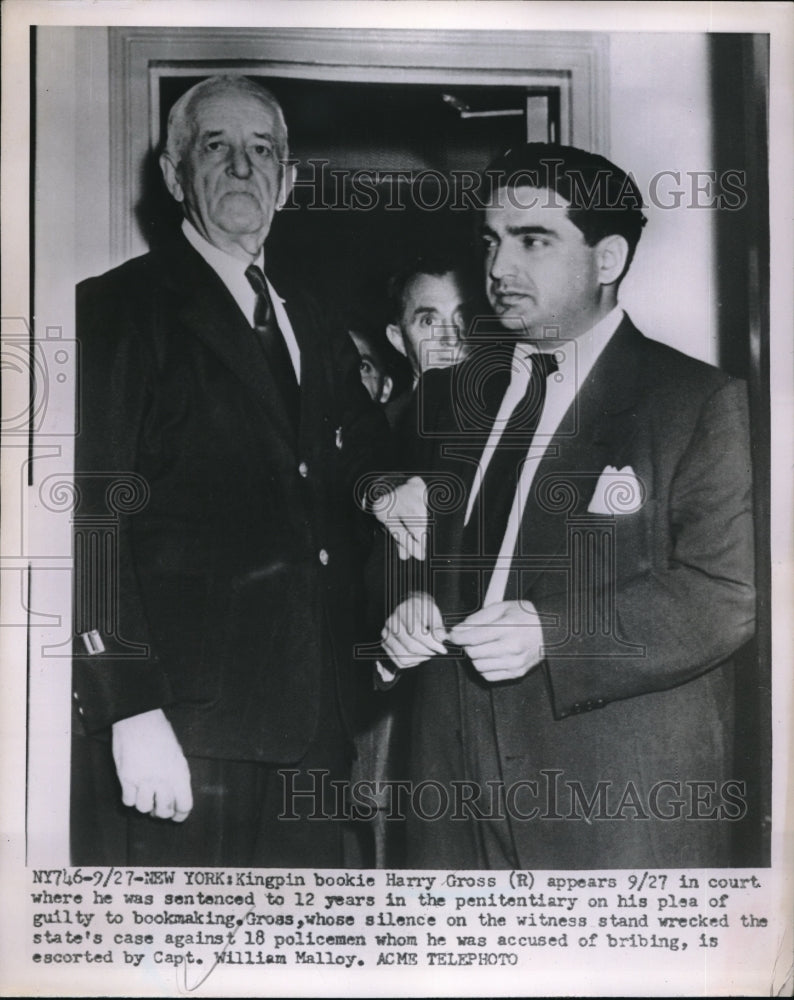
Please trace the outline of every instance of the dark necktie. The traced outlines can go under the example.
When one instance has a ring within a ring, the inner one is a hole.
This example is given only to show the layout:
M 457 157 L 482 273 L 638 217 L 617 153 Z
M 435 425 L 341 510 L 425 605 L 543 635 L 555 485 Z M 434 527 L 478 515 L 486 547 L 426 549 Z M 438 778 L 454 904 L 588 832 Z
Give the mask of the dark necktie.
M 298 385 L 295 371 L 282 333 L 277 322 L 264 274 L 258 266 L 252 264 L 245 270 L 245 275 L 257 296 L 254 317 L 254 329 L 277 384 L 292 423 L 297 423 L 300 403 Z
M 482 556 L 490 571 L 502 543 L 516 492 L 518 479 L 541 416 L 545 400 L 548 375 L 557 371 L 558 365 L 553 354 L 533 353 L 531 373 L 525 394 L 518 401 L 509 417 L 483 477 L 478 495 L 475 499 L 468 524 L 464 530 L 463 547 L 466 554 Z M 518 362 L 526 364 L 526 359 Z

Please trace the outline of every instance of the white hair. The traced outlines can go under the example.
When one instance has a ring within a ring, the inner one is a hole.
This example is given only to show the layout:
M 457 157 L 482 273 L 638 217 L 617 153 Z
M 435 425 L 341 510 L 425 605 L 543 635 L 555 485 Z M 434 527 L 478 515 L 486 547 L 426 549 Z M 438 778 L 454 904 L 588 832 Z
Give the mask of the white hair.
M 247 94 L 254 97 L 274 113 L 277 129 L 276 140 L 279 159 L 283 161 L 288 157 L 288 133 L 282 109 L 273 94 L 255 81 L 245 76 L 217 75 L 203 80 L 191 88 L 176 101 L 169 113 L 167 129 L 166 152 L 174 164 L 178 164 L 186 146 L 191 139 L 192 117 L 196 104 L 206 97 L 225 92 Z

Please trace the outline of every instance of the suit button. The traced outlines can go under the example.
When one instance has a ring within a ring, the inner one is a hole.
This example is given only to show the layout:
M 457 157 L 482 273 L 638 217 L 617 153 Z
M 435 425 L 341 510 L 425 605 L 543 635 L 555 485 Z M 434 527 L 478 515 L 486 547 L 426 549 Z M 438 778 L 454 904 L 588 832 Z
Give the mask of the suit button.
M 581 707 L 579 703 L 574 703 L 572 707 L 571 708 L 572 713 L 580 713 L 581 711 Z
M 307 478 L 308 474 L 308 466 L 305 461 L 301 461 L 298 467 L 298 472 L 302 478 Z
M 319 552 L 318 557 L 322 565 L 326 566 L 329 562 L 329 554 L 326 549 L 322 548 Z

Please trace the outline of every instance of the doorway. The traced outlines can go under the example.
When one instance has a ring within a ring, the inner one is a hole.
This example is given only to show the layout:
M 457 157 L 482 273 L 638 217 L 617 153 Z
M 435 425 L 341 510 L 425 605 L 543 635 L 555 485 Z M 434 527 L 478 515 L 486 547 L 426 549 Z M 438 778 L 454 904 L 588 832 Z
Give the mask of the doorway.
M 508 147 L 530 140 L 553 141 L 562 133 L 563 88 L 558 82 L 520 86 L 359 82 L 306 79 L 248 72 L 273 93 L 283 109 L 290 133 L 290 160 L 296 164 L 296 183 L 286 207 L 275 219 L 267 245 L 269 259 L 306 282 L 344 314 L 356 303 L 365 303 L 365 312 L 377 312 L 389 276 L 411 257 L 465 252 L 474 242 L 473 212 L 478 174 L 497 155 Z M 151 152 L 138 219 L 150 245 L 170 235 L 181 219 L 177 207 L 164 190 L 155 151 Z M 170 107 L 184 92 L 204 77 L 162 75 L 158 81 L 158 133 L 163 143 Z

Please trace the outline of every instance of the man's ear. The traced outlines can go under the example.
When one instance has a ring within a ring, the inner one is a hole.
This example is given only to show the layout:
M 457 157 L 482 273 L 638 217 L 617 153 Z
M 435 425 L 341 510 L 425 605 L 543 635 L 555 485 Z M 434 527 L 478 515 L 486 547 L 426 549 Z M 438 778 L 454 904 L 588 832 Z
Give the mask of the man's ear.
M 288 199 L 294 185 L 296 177 L 297 165 L 297 161 L 293 160 L 283 161 L 282 166 L 279 195 L 274 210 L 279 211 L 284 206 Z
M 159 162 L 166 186 L 170 194 L 177 202 L 182 203 L 184 200 L 184 192 L 178 174 L 178 167 L 173 161 L 168 153 L 164 152 L 160 157 Z
M 386 331 L 387 338 L 392 346 L 401 354 L 407 358 L 407 351 L 405 345 L 404 338 L 400 326 L 396 324 L 387 324 Z
M 623 275 L 627 265 L 629 250 L 629 245 L 625 238 L 616 234 L 605 237 L 597 243 L 596 248 L 599 281 L 603 285 L 614 285 Z
M 391 397 L 394 386 L 393 378 L 389 375 L 384 375 L 381 386 L 381 389 L 378 400 L 382 404 L 387 403 Z

